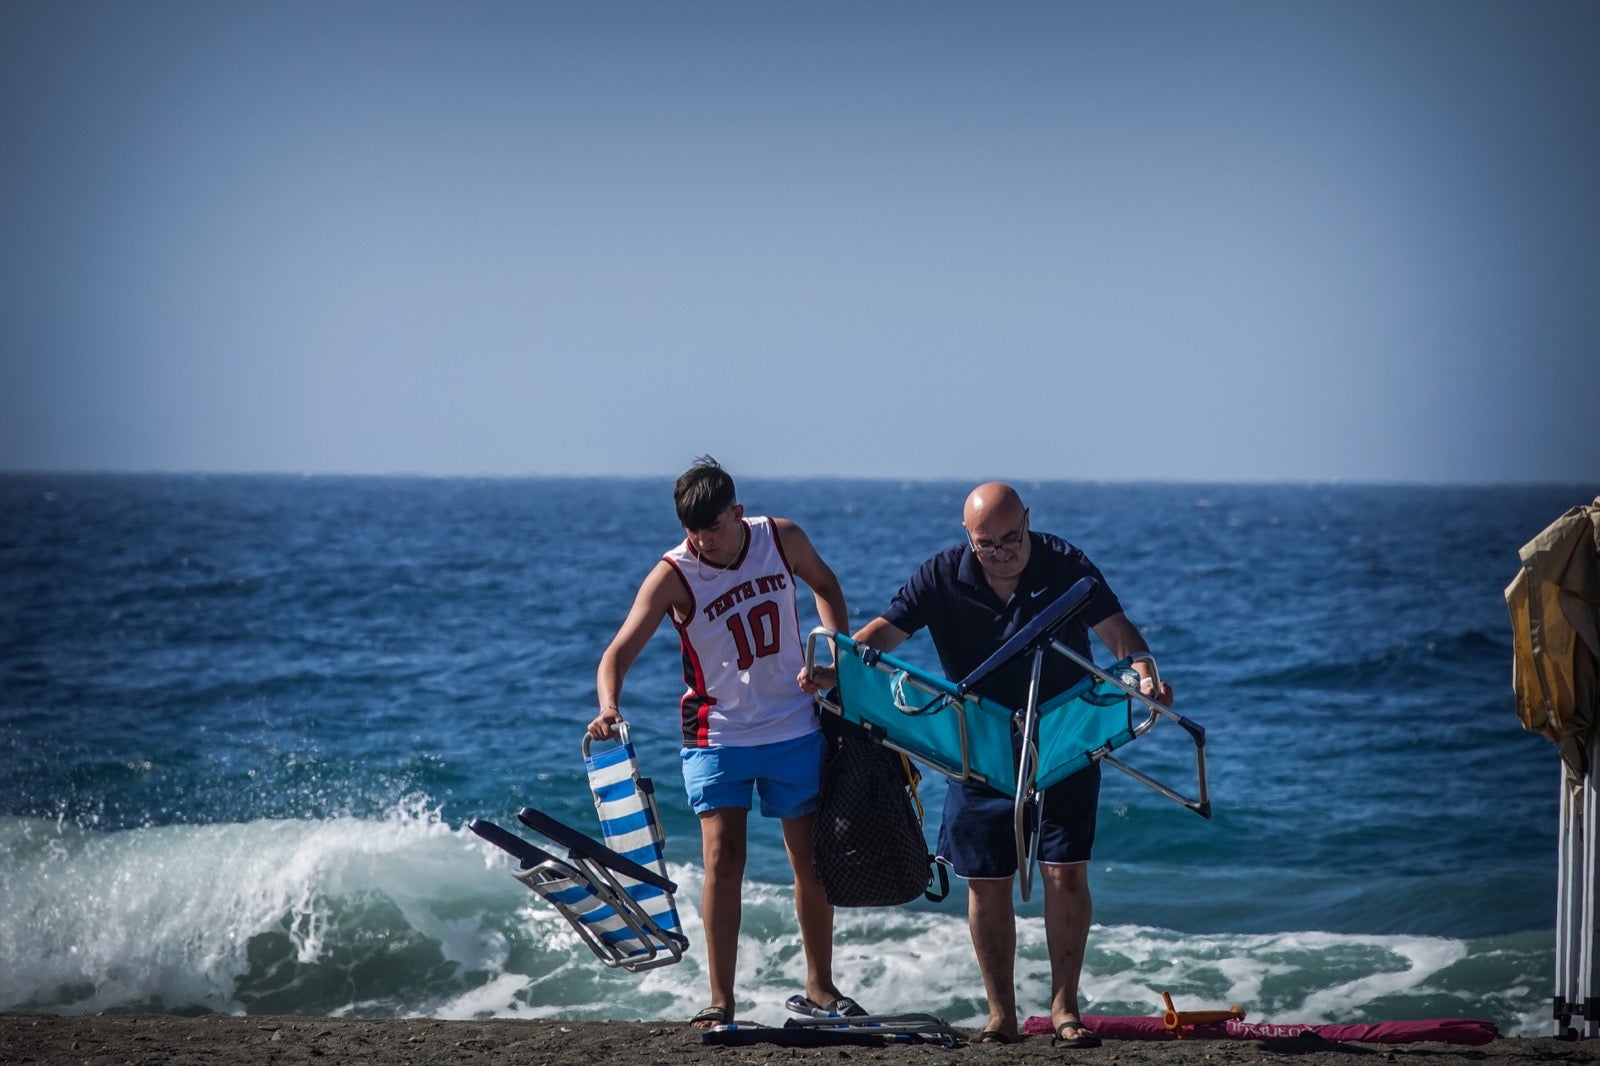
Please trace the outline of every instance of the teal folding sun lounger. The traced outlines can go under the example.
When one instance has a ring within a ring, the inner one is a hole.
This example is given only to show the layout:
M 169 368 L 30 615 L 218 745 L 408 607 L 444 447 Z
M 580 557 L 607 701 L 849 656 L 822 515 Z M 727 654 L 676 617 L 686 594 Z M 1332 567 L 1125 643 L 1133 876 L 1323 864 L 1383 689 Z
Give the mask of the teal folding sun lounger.
M 1131 658 L 1101 669 L 1058 639 L 1059 632 L 1086 603 L 1096 581 L 1085 577 L 1052 603 L 967 677 L 955 683 L 821 626 L 809 635 L 806 652 L 807 667 L 830 665 L 817 659 L 820 646 L 828 646 L 837 675 L 837 687 L 819 696 L 820 705 L 865 728 L 874 739 L 958 781 L 983 785 L 1014 798 L 1017 847 L 1022 899 L 1029 899 L 1037 855 L 1027 844 L 1038 793 L 1097 760 L 1110 765 L 1207 819 L 1211 813 L 1204 762 L 1205 729 L 1140 692 Z M 1113 752 L 1150 731 L 1162 717 L 1180 724 L 1192 738 L 1196 755 L 1197 791 L 1192 799 L 1113 756 Z M 996 672 L 1023 658 L 1030 662 L 1030 686 L 1024 708 L 1007 708 L 977 694 L 977 688 Z M 1045 655 L 1062 654 L 1088 673 L 1081 683 L 1041 703 L 1039 687 Z M 1157 678 L 1154 656 L 1140 654 Z

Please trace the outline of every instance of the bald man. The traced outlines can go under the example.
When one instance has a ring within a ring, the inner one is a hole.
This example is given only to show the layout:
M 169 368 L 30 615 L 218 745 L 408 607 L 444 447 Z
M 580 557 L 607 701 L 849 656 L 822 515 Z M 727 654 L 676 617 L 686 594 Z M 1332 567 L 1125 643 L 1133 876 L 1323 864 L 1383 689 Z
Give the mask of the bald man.
M 1089 659 L 1089 627 L 1117 660 L 1150 649 L 1099 571 L 1080 550 L 1059 537 L 1029 530 L 1029 512 L 1012 486 L 993 481 L 976 487 L 966 499 L 962 516 L 967 538 L 923 563 L 883 613 L 854 634 L 856 642 L 887 652 L 920 629 L 927 628 L 947 678 L 962 679 L 1081 577 L 1094 577 L 1098 583 L 1086 606 L 1060 634 L 1061 641 Z M 1014 837 L 1012 800 L 992 789 L 950 781 L 939 837 L 938 856 L 969 883 L 969 929 L 988 1000 L 989 1019 L 975 1042 L 1011 1043 L 1019 1037 L 1013 974 L 1016 941 L 1012 881 L 1018 866 Z M 1058 1047 L 1094 1047 L 1100 1041 L 1083 1027 L 1078 1005 L 1078 985 L 1092 912 L 1087 869 L 1095 834 L 1101 768 L 1097 762 L 1045 791 L 1038 852 L 1044 892 L 1043 906 L 1052 973 L 1051 1015 Z M 979 694 L 1012 708 L 1025 706 L 1030 664 L 1022 660 L 979 685 Z M 1042 678 L 1041 702 L 1080 681 L 1084 671 L 1062 656 L 1049 656 Z M 1153 688 L 1148 663 L 1137 661 L 1145 692 Z M 1158 700 L 1170 704 L 1171 688 L 1163 684 Z

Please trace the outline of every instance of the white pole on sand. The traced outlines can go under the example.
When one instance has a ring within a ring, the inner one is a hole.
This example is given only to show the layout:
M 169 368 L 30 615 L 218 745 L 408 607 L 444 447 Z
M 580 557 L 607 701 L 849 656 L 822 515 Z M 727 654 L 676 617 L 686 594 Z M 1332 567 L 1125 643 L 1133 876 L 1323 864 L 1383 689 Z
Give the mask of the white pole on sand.
M 1600 812 L 1600 791 L 1590 773 L 1577 780 L 1563 759 L 1559 768 L 1560 825 L 1559 830 L 1553 1014 L 1557 1036 L 1568 1040 L 1600 1035 L 1600 941 L 1596 938 L 1597 912 L 1600 908 Z M 1589 752 L 1590 767 L 1600 767 L 1600 736 L 1595 737 Z
M 1591 835 L 1587 830 L 1590 814 L 1589 791 L 1580 780 L 1567 786 L 1573 809 L 1573 831 L 1569 841 L 1571 852 L 1569 918 L 1569 965 L 1571 972 L 1571 989 L 1566 1009 L 1573 1017 L 1571 1034 L 1575 1037 L 1582 1033 L 1583 1004 L 1589 953 L 1585 931 L 1588 926 L 1586 916 L 1592 912 L 1588 888 L 1590 882 L 1589 865 L 1592 859 Z
M 1575 905 L 1579 895 L 1575 890 L 1579 882 L 1578 871 L 1582 854 L 1580 829 L 1582 818 L 1577 796 L 1569 783 L 1566 764 L 1559 762 L 1559 813 L 1557 901 L 1556 905 L 1554 1017 L 1557 1037 L 1569 1037 L 1576 1034 L 1571 1028 L 1572 1005 L 1577 999 L 1577 967 Z
M 1596 942 L 1596 902 L 1600 895 L 1600 855 L 1597 851 L 1596 824 L 1600 817 L 1600 791 L 1595 786 L 1594 771 L 1600 764 L 1595 761 L 1600 749 L 1600 735 L 1590 740 L 1588 755 L 1588 770 L 1583 779 L 1584 811 L 1583 839 L 1586 862 L 1582 887 L 1584 899 L 1581 945 L 1583 962 L 1580 1006 L 1585 1019 L 1584 1034 L 1591 1037 L 1600 1034 L 1600 946 Z
M 1600 795 L 1591 772 L 1575 783 L 1564 760 L 1560 767 L 1560 826 L 1558 854 L 1554 1016 L 1557 1036 L 1567 1039 L 1600 1035 L 1600 941 L 1596 941 L 1596 913 L 1600 898 L 1600 842 L 1595 831 L 1600 824 Z M 1589 768 L 1600 767 L 1600 735 L 1589 744 Z

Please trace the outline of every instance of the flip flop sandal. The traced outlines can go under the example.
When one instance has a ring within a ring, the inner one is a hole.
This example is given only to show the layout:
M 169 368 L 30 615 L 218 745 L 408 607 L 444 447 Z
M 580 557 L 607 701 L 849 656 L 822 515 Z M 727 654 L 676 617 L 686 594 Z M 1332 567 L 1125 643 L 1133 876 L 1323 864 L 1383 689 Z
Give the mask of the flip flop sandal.
M 869 1013 L 850 997 L 842 996 L 825 1005 L 821 1005 L 800 993 L 790 997 L 786 1002 L 786 1009 L 795 1014 L 812 1017 L 867 1017 Z
M 729 1024 L 731 1020 L 731 1012 L 726 1008 L 713 1005 L 700 1010 L 688 1023 L 695 1028 L 708 1029 L 717 1026 Z M 701 1025 L 707 1021 L 712 1025 Z
M 1101 1039 L 1090 1031 L 1083 1023 L 1081 1018 L 1074 1018 L 1062 1022 L 1055 1027 L 1055 1034 L 1052 1039 L 1052 1046 L 1076 1049 L 1098 1048 L 1102 1043 Z M 1062 1035 L 1062 1031 L 1071 1028 L 1081 1031 L 1079 1036 L 1070 1038 Z

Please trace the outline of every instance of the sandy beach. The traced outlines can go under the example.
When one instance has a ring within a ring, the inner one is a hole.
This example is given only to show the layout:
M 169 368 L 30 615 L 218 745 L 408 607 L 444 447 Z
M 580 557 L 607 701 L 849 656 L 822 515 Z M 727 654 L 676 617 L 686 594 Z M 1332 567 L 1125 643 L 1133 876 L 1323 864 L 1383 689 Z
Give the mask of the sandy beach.
M 590 1066 L 671 1066 L 708 1061 L 726 1066 L 773 1066 L 862 1061 L 899 1066 L 960 1066 L 964 1064 L 1075 1060 L 1131 1066 L 1185 1063 L 1294 1063 L 1305 1066 L 1397 1061 L 1429 1066 L 1474 1063 L 1600 1063 L 1600 1040 L 1572 1042 L 1548 1038 L 1507 1038 L 1477 1048 L 1431 1043 L 1392 1045 L 1330 1042 L 1304 1038 L 1261 1040 L 1108 1040 L 1097 1050 L 1054 1049 L 1048 1036 L 1029 1037 L 1015 1045 L 793 1048 L 762 1044 L 744 1047 L 703 1046 L 699 1032 L 680 1022 L 450 1021 L 427 1019 L 383 1020 L 256 1016 L 95 1015 L 68 1017 L 40 1014 L 0 1013 L 0 1063 L 212 1066 L 217 1063 L 269 1066 L 288 1064 L 403 1066 L 550 1066 L 574 1062 Z

